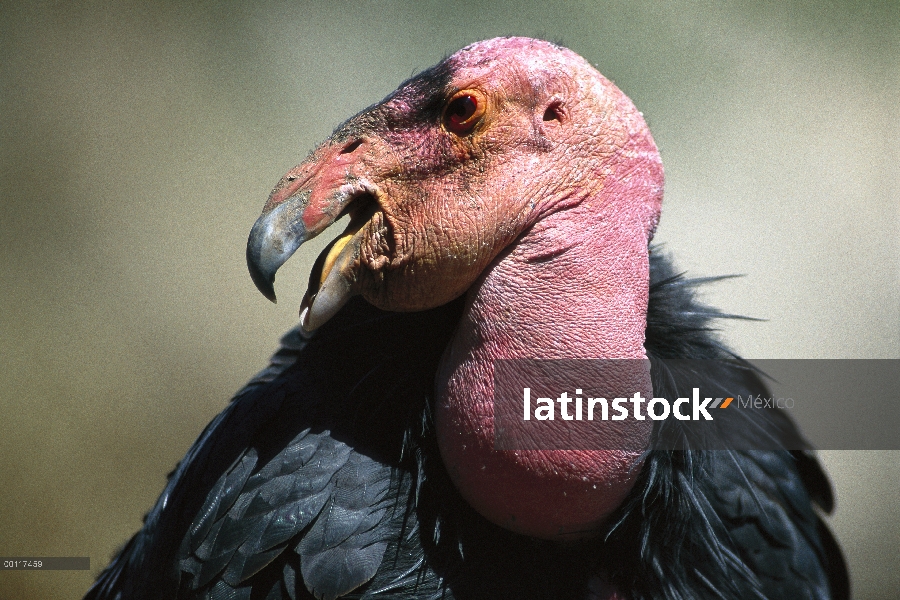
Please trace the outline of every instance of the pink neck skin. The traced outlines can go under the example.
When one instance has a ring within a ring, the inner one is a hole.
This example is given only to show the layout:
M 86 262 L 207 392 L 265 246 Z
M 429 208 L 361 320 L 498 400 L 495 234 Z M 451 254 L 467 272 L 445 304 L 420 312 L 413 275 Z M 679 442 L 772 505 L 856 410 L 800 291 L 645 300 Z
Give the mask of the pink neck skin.
M 577 538 L 593 534 L 630 491 L 640 469 L 640 452 L 620 450 L 494 450 L 493 432 L 493 360 L 501 358 L 645 358 L 644 341 L 649 284 L 648 243 L 658 217 L 662 193 L 662 170 L 655 147 L 648 134 L 633 154 L 625 149 L 601 188 L 572 208 L 546 215 L 492 264 L 468 293 L 465 311 L 455 336 L 444 355 L 437 379 L 436 426 L 441 453 L 452 479 L 466 500 L 486 518 L 508 529 L 540 538 Z M 646 448 L 653 422 L 629 420 L 603 423 L 602 435 L 629 440 L 629 447 Z M 653 397 L 648 373 L 634 383 L 644 397 Z M 635 171 L 633 157 L 639 153 L 644 161 L 651 151 L 654 160 Z

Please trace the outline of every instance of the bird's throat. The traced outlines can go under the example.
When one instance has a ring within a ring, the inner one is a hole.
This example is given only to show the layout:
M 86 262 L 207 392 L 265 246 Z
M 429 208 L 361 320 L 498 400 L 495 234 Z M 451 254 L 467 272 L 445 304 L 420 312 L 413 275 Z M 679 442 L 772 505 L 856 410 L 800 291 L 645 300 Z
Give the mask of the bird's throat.
M 645 359 L 644 337 L 649 286 L 648 226 L 645 219 L 618 214 L 615 219 L 598 218 L 598 214 L 614 208 L 591 205 L 603 199 L 589 199 L 575 208 L 549 215 L 534 226 L 493 263 L 469 292 L 464 313 L 455 335 L 443 357 L 437 380 L 436 426 L 442 456 L 457 488 L 470 504 L 486 518 L 513 531 L 541 538 L 572 538 L 593 535 L 629 492 L 639 472 L 641 451 L 649 444 L 651 421 L 608 421 L 598 426 L 596 435 L 624 441 L 620 448 L 603 440 L 568 449 L 541 449 L 540 439 L 523 451 L 495 449 L 494 404 L 494 360 L 499 359 Z M 645 394 L 652 394 L 648 370 L 631 383 Z

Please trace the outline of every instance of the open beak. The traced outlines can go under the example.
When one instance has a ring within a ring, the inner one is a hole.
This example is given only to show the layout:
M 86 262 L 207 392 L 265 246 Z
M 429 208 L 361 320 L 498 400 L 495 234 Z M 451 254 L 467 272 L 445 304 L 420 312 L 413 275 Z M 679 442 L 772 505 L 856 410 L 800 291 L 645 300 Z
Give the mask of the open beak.
M 302 244 L 322 232 L 345 214 L 350 214 L 350 224 L 344 232 L 329 244 L 317 259 L 311 273 L 309 287 L 302 302 L 300 314 L 301 326 L 308 331 L 316 329 L 337 313 L 352 296 L 360 292 L 359 277 L 360 253 L 368 223 L 378 208 L 375 188 L 358 179 L 347 177 L 322 177 L 321 161 L 308 161 L 285 176 L 272 193 L 262 214 L 251 229 L 247 246 L 247 263 L 253 281 L 263 295 L 275 303 L 274 281 L 276 272 Z

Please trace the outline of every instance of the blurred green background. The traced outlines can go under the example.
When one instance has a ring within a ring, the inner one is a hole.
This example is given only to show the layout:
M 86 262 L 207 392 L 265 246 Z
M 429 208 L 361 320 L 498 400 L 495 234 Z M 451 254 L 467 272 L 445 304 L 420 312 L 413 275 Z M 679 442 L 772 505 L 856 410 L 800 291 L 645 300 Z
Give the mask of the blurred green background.
M 0 512 L 0 555 L 91 556 L 92 572 L 0 572 L 0 599 L 79 598 L 116 547 L 134 532 L 161 490 L 164 478 L 206 423 L 266 361 L 282 332 L 295 323 L 310 257 L 290 262 L 279 274 L 279 305 L 273 306 L 255 290 L 246 272 L 244 251 L 247 234 L 274 183 L 343 119 L 383 97 L 402 80 L 473 40 L 511 34 L 544 37 L 571 46 L 617 83 L 644 112 L 663 155 L 668 186 L 658 240 L 693 275 L 744 273 L 746 277 L 712 286 L 705 298 L 728 311 L 765 318 L 765 322 L 730 324 L 724 335 L 743 355 L 754 358 L 900 358 L 899 188 L 900 4 L 843 2 L 445 2 L 142 2 L 0 2 Z M 857 599 L 893 598 L 900 589 L 900 452 L 822 452 L 839 494 L 832 522 L 850 561 Z

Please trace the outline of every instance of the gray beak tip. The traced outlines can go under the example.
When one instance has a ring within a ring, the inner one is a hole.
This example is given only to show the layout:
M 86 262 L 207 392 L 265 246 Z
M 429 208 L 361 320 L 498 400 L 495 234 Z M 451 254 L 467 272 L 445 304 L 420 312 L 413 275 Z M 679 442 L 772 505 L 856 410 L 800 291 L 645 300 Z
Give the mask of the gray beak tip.
M 277 303 L 276 295 L 274 289 L 274 280 L 275 272 L 267 272 L 263 267 L 264 262 L 255 250 L 252 243 L 252 237 L 248 242 L 247 253 L 247 263 L 249 272 L 254 283 L 258 290 L 268 299 L 274 303 Z
M 306 233 L 301 220 L 292 220 L 293 212 L 284 209 L 293 207 L 282 205 L 272 211 L 261 215 L 252 228 L 248 238 L 246 254 L 248 268 L 252 279 L 258 290 L 267 298 L 274 303 L 276 299 L 274 288 L 275 275 L 278 270 L 306 239 Z
M 274 287 L 275 274 L 278 270 L 308 238 L 314 237 L 305 228 L 302 217 L 308 201 L 309 192 L 293 195 L 273 209 L 262 214 L 254 224 L 248 238 L 246 254 L 248 268 L 252 279 L 258 290 L 267 298 L 275 304 L 276 298 Z

